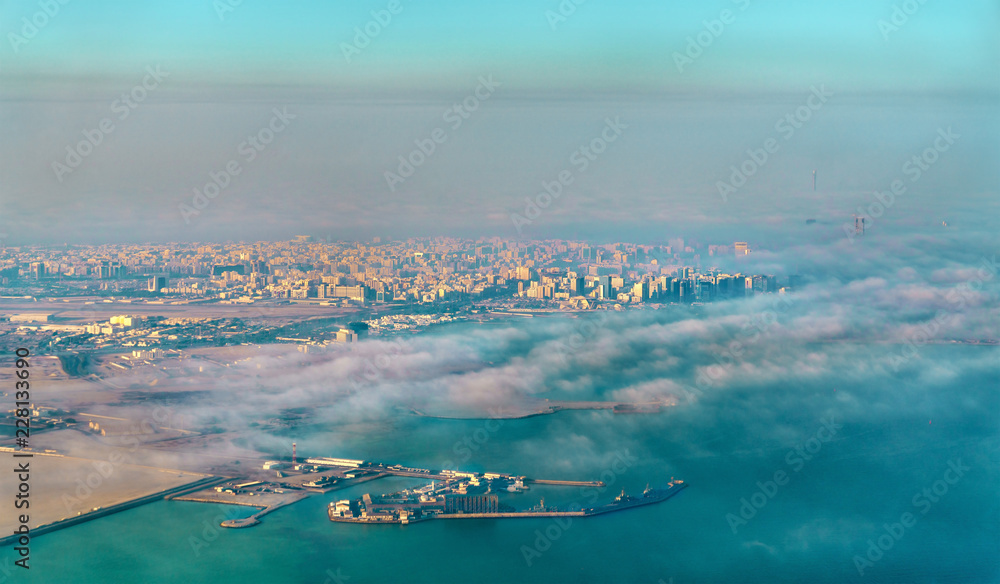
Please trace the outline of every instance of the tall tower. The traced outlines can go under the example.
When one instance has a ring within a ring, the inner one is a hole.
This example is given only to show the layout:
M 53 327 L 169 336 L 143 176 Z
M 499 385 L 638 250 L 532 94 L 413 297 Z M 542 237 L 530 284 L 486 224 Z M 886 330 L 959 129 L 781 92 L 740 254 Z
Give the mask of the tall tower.
M 295 465 L 297 461 L 296 456 L 296 443 L 293 442 L 292 457 L 292 462 L 293 466 Z
M 813 190 L 816 191 L 816 184 L 817 172 L 815 169 L 812 171 L 813 183 Z
M 858 235 L 864 235 L 865 229 L 865 217 L 861 216 L 854 215 L 855 223 L 855 233 Z

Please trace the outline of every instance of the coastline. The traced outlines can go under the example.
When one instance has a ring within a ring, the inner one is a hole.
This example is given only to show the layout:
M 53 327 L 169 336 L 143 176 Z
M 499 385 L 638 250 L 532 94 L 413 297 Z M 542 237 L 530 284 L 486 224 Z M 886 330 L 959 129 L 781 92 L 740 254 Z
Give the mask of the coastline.
M 165 490 L 86 513 L 39 526 L 31 529 L 30 537 L 34 538 L 39 536 L 137 507 L 159 500 L 170 500 L 178 495 L 193 492 L 227 479 L 226 477 L 209 476 L 191 483 Z M 18 539 L 19 534 L 0 538 L 0 546 L 12 544 Z

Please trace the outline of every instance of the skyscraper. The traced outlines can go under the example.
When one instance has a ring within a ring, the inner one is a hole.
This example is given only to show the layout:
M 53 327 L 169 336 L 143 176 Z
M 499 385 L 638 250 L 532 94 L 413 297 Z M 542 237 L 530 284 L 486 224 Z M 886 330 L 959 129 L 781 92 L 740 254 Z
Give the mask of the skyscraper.
M 151 276 L 148 280 L 148 291 L 153 292 L 160 292 L 167 287 L 167 283 L 168 281 L 166 276 Z
M 46 268 L 44 262 L 32 262 L 30 265 L 30 274 L 33 279 L 38 280 L 45 278 L 46 274 Z
M 636 283 L 633 287 L 632 293 L 640 302 L 644 302 L 649 300 L 649 281 L 644 279 Z
M 601 294 L 602 298 L 609 299 L 613 299 L 616 295 L 611 283 L 611 276 L 609 275 L 599 276 L 598 284 L 601 289 Z

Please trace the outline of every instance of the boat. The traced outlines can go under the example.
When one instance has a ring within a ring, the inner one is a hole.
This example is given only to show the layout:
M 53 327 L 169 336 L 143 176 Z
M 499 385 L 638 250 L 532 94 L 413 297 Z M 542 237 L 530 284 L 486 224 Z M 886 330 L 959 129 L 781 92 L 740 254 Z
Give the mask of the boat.
M 609 504 L 582 510 L 588 515 L 593 515 L 621 510 L 661 502 L 673 496 L 688 486 L 681 480 L 672 480 L 665 488 L 653 489 L 648 484 L 641 497 L 629 496 L 623 488 L 621 493 Z

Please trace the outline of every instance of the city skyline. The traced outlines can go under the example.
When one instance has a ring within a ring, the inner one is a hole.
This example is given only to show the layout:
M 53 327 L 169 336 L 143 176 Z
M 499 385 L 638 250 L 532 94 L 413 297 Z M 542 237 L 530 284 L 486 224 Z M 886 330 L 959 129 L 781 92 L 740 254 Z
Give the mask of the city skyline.
M 785 286 L 779 289 L 774 275 L 727 274 L 715 266 L 701 273 L 701 255 L 706 252 L 706 262 L 740 267 L 734 262 L 751 254 L 746 242 L 692 247 L 679 238 L 664 246 L 625 244 L 594 246 L 580 242 L 540 242 L 524 245 L 495 238 L 472 241 L 443 238 L 402 242 L 340 243 L 313 242 L 310 236 L 299 236 L 294 241 L 206 245 L 194 244 L 188 249 L 171 246 L 77 248 L 72 254 L 60 248 L 49 258 L 13 249 L 0 262 L 0 283 L 56 286 L 78 282 L 85 294 L 95 279 L 102 283 L 96 290 L 133 294 L 147 292 L 194 297 L 216 296 L 212 286 L 220 290 L 216 298 L 246 302 L 268 299 L 341 299 L 361 302 L 425 302 L 511 296 L 541 300 L 570 301 L 589 309 L 592 302 L 697 302 L 790 290 L 800 275 L 782 274 Z M 59 293 L 72 293 L 72 287 Z

